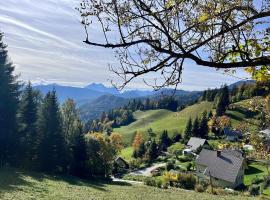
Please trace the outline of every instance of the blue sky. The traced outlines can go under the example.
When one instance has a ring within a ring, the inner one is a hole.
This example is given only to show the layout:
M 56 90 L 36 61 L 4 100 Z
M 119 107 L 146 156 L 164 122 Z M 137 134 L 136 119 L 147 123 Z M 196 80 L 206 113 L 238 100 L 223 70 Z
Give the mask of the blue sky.
M 100 48 L 87 46 L 82 42 L 85 38 L 83 28 L 80 24 L 80 19 L 75 7 L 79 5 L 79 0 L 5 0 L 0 2 L 0 30 L 5 33 L 5 42 L 9 45 L 8 49 L 11 57 L 16 66 L 16 73 L 21 75 L 21 79 L 26 81 L 30 80 L 34 83 L 56 83 L 64 85 L 79 86 L 83 86 L 93 82 L 102 83 L 109 86 L 111 78 L 117 82 L 117 77 L 109 71 L 108 64 L 117 65 L 117 61 L 114 57 L 113 51 Z M 229 84 L 240 80 L 239 79 L 223 74 L 222 71 L 199 66 L 192 62 L 186 62 L 184 67 L 183 78 L 183 82 L 178 89 L 195 90 L 200 90 L 208 88 L 218 87 L 225 83 Z M 147 88 L 140 78 L 128 84 L 128 88 Z M 100 39 L 103 35 L 94 29 L 92 37 Z M 243 77 L 248 77 L 244 72 L 238 70 L 238 76 Z M 153 79 L 150 75 L 144 78 Z

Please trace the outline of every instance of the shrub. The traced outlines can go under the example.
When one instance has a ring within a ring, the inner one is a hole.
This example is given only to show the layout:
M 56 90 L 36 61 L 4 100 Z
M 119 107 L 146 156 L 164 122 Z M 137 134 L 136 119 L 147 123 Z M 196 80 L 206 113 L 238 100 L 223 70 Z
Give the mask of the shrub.
M 258 177 L 257 175 L 255 178 L 253 178 L 251 182 L 253 183 L 251 184 L 259 184 L 263 182 L 263 179 Z
M 166 170 L 169 171 L 172 169 L 175 169 L 175 165 L 173 161 L 169 161 L 166 165 Z
M 181 155 L 183 156 L 179 156 L 178 159 L 180 162 L 189 162 L 193 160 L 192 156 L 190 155 Z
M 262 184 L 262 188 L 265 189 L 269 186 L 270 186 L 270 176 L 264 176 Z
M 192 166 L 192 163 L 189 162 L 186 167 L 187 171 L 190 171 Z
M 144 182 L 144 180 L 148 177 L 141 175 L 134 175 L 128 174 L 124 176 L 123 179 L 126 180 L 130 180 L 135 181 Z
M 205 191 L 204 187 L 202 185 L 198 184 L 196 184 L 195 187 L 195 191 L 201 193 Z
M 156 180 L 156 187 L 162 188 L 163 184 L 162 185 L 162 180 Z
M 255 184 L 251 185 L 249 188 L 249 191 L 250 195 L 254 196 L 259 195 L 260 195 L 260 186 L 258 185 L 253 185 Z
M 181 185 L 179 186 L 185 189 L 194 189 L 197 182 L 197 178 L 194 175 L 190 174 L 179 174 L 178 176 L 178 180 L 177 182 Z
M 149 177 L 148 177 L 144 180 L 144 184 L 150 186 L 155 186 L 153 187 L 157 186 L 155 178 Z
M 142 160 L 138 158 L 139 159 L 133 159 L 129 162 L 131 170 L 132 169 L 136 169 L 140 168 L 141 164 L 142 164 Z

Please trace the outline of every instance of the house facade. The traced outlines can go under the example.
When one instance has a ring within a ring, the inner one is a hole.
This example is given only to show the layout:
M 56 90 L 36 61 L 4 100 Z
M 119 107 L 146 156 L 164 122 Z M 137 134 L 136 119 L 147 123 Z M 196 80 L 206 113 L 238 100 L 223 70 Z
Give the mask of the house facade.
M 204 179 L 212 182 L 214 186 L 225 188 L 235 188 L 243 184 L 245 166 L 245 162 L 243 156 L 235 152 L 230 151 L 224 152 L 218 151 L 214 151 L 203 149 L 196 160 L 196 174 L 199 179 Z

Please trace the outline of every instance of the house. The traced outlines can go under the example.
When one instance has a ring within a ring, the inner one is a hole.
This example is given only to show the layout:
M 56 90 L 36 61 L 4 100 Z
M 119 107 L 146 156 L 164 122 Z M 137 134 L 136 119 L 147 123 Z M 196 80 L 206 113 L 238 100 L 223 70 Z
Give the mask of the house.
M 212 182 L 213 185 L 216 186 L 226 188 L 235 188 L 243 184 L 245 165 L 245 160 L 242 155 L 241 152 L 232 150 L 219 151 L 215 151 L 203 149 L 197 158 L 195 162 L 196 166 L 196 174 L 199 179 L 206 179 Z
M 114 173 L 122 173 L 129 169 L 129 165 L 127 161 L 126 161 L 121 157 L 117 157 L 114 161 L 113 169 Z
M 264 138 L 266 138 L 270 139 L 270 129 L 264 129 L 266 130 L 262 130 L 261 129 L 260 134 L 264 136 Z
M 237 141 L 243 137 L 242 133 L 238 131 L 229 129 L 230 128 L 224 128 L 223 131 L 223 133 L 227 141 Z
M 200 146 L 201 148 L 202 146 L 207 144 L 208 146 L 208 143 L 206 139 L 203 139 L 195 137 L 191 137 L 186 146 L 186 149 L 184 151 L 186 150 L 187 152 L 187 149 L 192 151 L 194 152 L 198 150 Z

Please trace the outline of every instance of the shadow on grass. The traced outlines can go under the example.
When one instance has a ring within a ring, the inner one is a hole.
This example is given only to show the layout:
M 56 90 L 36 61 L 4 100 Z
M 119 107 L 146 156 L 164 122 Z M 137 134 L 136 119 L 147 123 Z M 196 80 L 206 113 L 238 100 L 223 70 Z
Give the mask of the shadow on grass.
M 0 171 L 0 195 L 2 193 L 22 190 L 22 187 L 26 187 L 47 193 L 46 184 L 44 188 L 44 184 L 39 184 L 46 180 L 54 181 L 60 183 L 66 183 L 70 185 L 86 187 L 90 187 L 97 190 L 105 192 L 107 191 L 106 187 L 109 185 L 130 186 L 132 185 L 130 183 L 122 182 L 103 181 L 95 180 L 86 180 L 71 176 L 50 175 L 43 173 L 31 172 L 20 170 L 9 168 L 2 168 Z
M 263 171 L 255 167 L 251 166 L 249 166 L 248 169 L 245 170 L 245 175 L 249 175 L 256 174 L 264 172 Z

